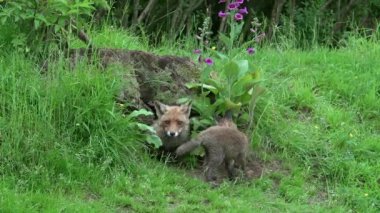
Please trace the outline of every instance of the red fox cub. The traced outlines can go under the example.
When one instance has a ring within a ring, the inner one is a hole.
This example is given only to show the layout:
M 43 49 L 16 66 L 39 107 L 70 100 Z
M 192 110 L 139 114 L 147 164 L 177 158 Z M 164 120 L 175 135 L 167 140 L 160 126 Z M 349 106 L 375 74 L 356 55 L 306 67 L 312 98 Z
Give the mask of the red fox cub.
M 157 134 L 160 138 L 163 144 L 164 151 L 173 152 L 176 148 L 189 140 L 190 130 L 190 119 L 189 119 L 191 108 L 191 104 L 176 106 L 169 106 L 157 101 L 155 103 L 155 107 L 158 118 L 154 123 L 153 126 Z
M 236 126 L 231 119 L 224 118 L 218 122 L 218 125 L 210 127 L 202 132 L 194 139 L 178 147 L 176 151 L 176 156 L 181 156 L 190 152 L 200 146 L 204 147 L 206 153 L 205 162 L 206 164 L 205 173 L 207 181 L 217 181 L 217 171 L 220 165 L 224 164 L 227 170 L 230 179 L 236 177 L 237 173 L 235 167 L 238 167 L 245 172 L 246 160 L 246 154 L 248 147 L 248 140 L 245 134 L 238 130 Z

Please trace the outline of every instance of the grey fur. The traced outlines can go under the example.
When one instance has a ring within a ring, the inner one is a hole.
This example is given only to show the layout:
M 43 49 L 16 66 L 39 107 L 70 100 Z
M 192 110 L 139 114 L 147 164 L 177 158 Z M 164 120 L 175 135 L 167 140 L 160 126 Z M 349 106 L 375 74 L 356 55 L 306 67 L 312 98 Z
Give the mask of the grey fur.
M 225 166 L 228 172 L 229 177 L 232 178 L 236 177 L 237 173 L 236 166 L 244 171 L 245 171 L 246 161 L 246 154 L 248 147 L 248 140 L 246 136 L 241 132 L 237 128 L 229 126 L 213 126 L 201 132 L 197 138 L 186 143 L 178 147 L 176 151 L 177 156 L 181 156 L 186 154 L 192 151 L 198 147 L 203 146 L 206 152 L 206 181 L 215 181 L 217 178 L 217 173 L 218 167 L 224 163 Z

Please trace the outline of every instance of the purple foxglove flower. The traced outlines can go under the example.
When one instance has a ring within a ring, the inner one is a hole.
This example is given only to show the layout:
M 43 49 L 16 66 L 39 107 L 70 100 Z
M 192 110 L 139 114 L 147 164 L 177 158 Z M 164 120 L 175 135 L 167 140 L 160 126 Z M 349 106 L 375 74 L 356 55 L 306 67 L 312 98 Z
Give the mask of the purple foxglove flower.
M 230 3 L 228 6 L 228 9 L 231 10 L 236 10 L 238 8 L 238 4 L 234 3 Z
M 244 0 L 236 0 L 235 3 L 242 4 L 244 3 Z
M 201 54 L 201 50 L 200 49 L 196 49 L 192 52 L 196 54 Z
M 211 65 L 213 64 L 213 60 L 211 58 L 207 58 L 204 60 L 206 64 Z
M 226 13 L 222 11 L 221 10 L 218 14 L 218 16 L 222 18 L 227 16 L 227 13 Z
M 219 3 L 220 4 L 221 3 L 225 3 L 227 1 L 225 0 L 219 0 L 218 4 Z
M 239 13 L 236 13 L 234 17 L 235 20 L 238 21 L 242 20 L 243 19 L 243 15 Z
M 254 54 L 256 52 L 255 48 L 251 47 L 247 48 L 247 53 L 250 54 Z
M 239 13 L 244 14 L 248 14 L 248 12 L 247 7 L 245 7 L 241 9 L 240 8 Z

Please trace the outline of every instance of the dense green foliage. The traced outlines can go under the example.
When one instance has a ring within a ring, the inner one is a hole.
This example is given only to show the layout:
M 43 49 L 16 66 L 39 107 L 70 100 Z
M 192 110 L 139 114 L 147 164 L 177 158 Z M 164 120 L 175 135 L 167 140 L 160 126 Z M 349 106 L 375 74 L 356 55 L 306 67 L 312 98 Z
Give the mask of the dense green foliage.
M 104 70 L 94 64 L 80 63 L 71 71 L 64 56 L 46 58 L 39 50 L 56 53 L 63 47 L 84 47 L 88 45 L 77 39 L 75 27 L 87 29 L 94 46 L 148 51 L 153 53 L 188 56 L 196 60 L 199 56 L 192 53 L 200 43 L 194 36 L 206 16 L 211 18 L 212 43 L 218 43 L 215 34 L 220 28 L 220 19 L 213 19 L 222 6 L 215 1 L 161 1 L 156 0 L 112 1 L 47 1 L 43 4 L 24 0 L 0 2 L 0 34 L 0 212 L 124 212 L 187 212 L 191 211 L 208 212 L 378 212 L 380 208 L 380 86 L 380 43 L 378 26 L 373 25 L 379 12 L 379 2 L 374 0 L 359 1 L 351 0 L 249 1 L 256 3 L 249 7 L 249 19 L 258 16 L 267 35 L 267 41 L 257 46 L 255 55 L 243 54 L 239 45 L 253 38 L 249 31 L 249 20 L 242 26 L 243 36 L 235 39 L 238 45 L 229 47 L 232 61 L 221 57 L 214 58 L 215 66 L 222 74 L 214 86 L 221 100 L 228 95 L 237 102 L 241 101 L 236 93 L 248 93 L 239 87 L 232 94 L 233 86 L 242 76 L 240 72 L 249 72 L 242 85 L 250 87 L 258 72 L 246 69 L 245 64 L 260 69 L 260 86 L 266 91 L 251 106 L 224 108 L 248 112 L 241 116 L 238 125 L 246 127 L 250 123 L 249 133 L 250 147 L 263 171 L 262 176 L 249 180 L 240 180 L 235 183 L 226 181 L 218 188 L 214 188 L 195 177 L 193 165 L 179 165 L 153 159 L 146 151 L 144 142 L 159 143 L 151 136 L 149 127 L 138 122 L 137 115 L 148 114 L 145 110 L 123 113 L 123 106 L 114 102 L 123 85 L 122 76 L 130 70 L 112 66 Z M 205 117 L 213 115 L 216 110 L 208 99 L 198 109 L 204 117 L 192 119 L 199 126 L 210 125 L 209 120 L 203 123 Z M 43 73 L 40 64 L 41 59 L 48 59 L 49 68 Z M 356 26 L 367 27 L 369 22 L 373 32 Z M 338 41 L 339 48 L 332 48 L 331 44 Z M 229 77 L 235 78 L 233 83 L 225 83 Z M 216 51 L 226 51 L 217 44 Z M 205 69 L 203 82 L 209 73 Z M 100 8 L 110 10 L 104 13 Z
M 323 43 L 331 45 L 336 45 L 338 41 L 346 36 L 345 32 L 354 30 L 358 27 L 362 29 L 367 29 L 363 33 L 369 33 L 377 28 L 379 13 L 380 15 L 380 4 L 378 0 L 268 0 L 245 0 L 243 5 L 247 7 L 249 14 L 243 32 L 245 38 L 250 37 L 249 22 L 253 21 L 254 17 L 259 17 L 268 36 L 266 38 L 272 42 L 280 40 L 285 37 L 294 37 L 298 40 L 306 41 L 308 43 L 297 43 L 298 46 L 311 45 L 315 43 Z M 225 11 L 225 4 L 221 4 L 219 0 L 205 0 L 199 1 L 185 0 L 181 1 L 169 0 L 133 0 L 127 1 L 117 0 L 115 1 L 110 1 L 112 17 L 119 26 L 128 27 L 136 25 L 143 25 L 145 30 L 149 32 L 154 32 L 153 37 L 160 40 L 160 38 L 157 34 L 165 35 L 169 33 L 171 38 L 185 35 L 189 36 L 199 27 L 205 17 L 212 17 L 214 38 L 220 31 L 224 31 L 224 24 L 217 17 L 218 11 Z
M 248 117 L 253 114 L 254 106 L 259 96 L 263 89 L 258 86 L 260 73 L 259 69 L 254 65 L 253 58 L 256 49 L 251 46 L 260 42 L 252 39 L 240 44 L 239 38 L 242 34 L 244 16 L 241 16 L 241 20 L 236 20 L 234 16 L 238 14 L 239 5 L 236 10 L 228 14 L 223 14 L 227 17 L 227 34 L 221 33 L 219 35 L 220 42 L 217 49 L 214 43 L 206 42 L 210 34 L 209 27 L 209 19 L 205 20 L 199 34 L 198 38 L 200 41 L 200 49 L 193 50 L 198 56 L 198 60 L 202 67 L 199 82 L 193 83 L 188 83 L 187 87 L 191 89 L 198 89 L 198 93 L 196 97 L 192 97 L 193 101 L 193 107 L 199 114 L 204 123 L 208 123 L 205 127 L 210 125 L 210 123 L 214 123 L 213 118 L 217 115 L 224 115 L 227 113 L 243 113 L 242 117 Z M 202 122 L 194 119 L 194 125 L 201 125 Z M 219 58 L 218 63 L 213 62 L 213 58 Z M 251 58 L 246 58 L 243 54 L 250 54 Z M 252 24 L 252 30 L 256 28 L 257 24 Z M 207 118 L 210 122 L 204 122 Z
M 100 73 L 96 67 L 83 64 L 73 72 L 68 72 L 66 66 L 60 62 L 55 62 L 48 75 L 41 75 L 33 58 L 27 58 L 11 50 L 3 51 L 0 58 L 1 74 L 0 133 L 1 137 L 0 154 L 1 159 L 0 204 L 1 211 L 10 212 L 29 211 L 93 211 L 97 212 L 132 211 L 240 211 L 293 211 L 375 212 L 379 210 L 380 195 L 380 171 L 379 156 L 380 126 L 379 69 L 380 46 L 377 39 L 370 40 L 352 37 L 347 41 L 347 47 L 337 50 L 330 50 L 319 46 L 306 52 L 286 47 L 286 43 L 276 48 L 260 48 L 253 62 L 263 70 L 262 76 L 267 93 L 258 101 L 254 117 L 255 130 L 251 136 L 252 149 L 263 162 L 264 174 L 258 179 L 235 184 L 226 182 L 220 188 L 214 189 L 189 174 L 188 169 L 171 166 L 147 157 L 140 143 L 144 137 L 135 127 L 135 121 L 125 120 L 112 99 L 120 84 L 117 69 Z M 142 48 L 149 49 L 127 32 L 105 27 L 101 32 L 92 32 L 95 43 L 101 46 Z M 174 46 L 161 46 L 151 50 L 158 53 L 187 55 L 194 47 L 190 38 L 187 50 L 180 50 Z
M 18 0 L 14 1 L 5 2 L 3 6 L 0 4 L 0 21 L 2 25 L 10 25 L 16 24 L 14 30 L 18 31 L 17 36 L 13 37 L 11 41 L 13 47 L 17 48 L 21 51 L 29 52 L 31 48 L 35 52 L 44 51 L 44 48 L 50 48 L 46 43 L 53 43 L 57 44 L 61 47 L 65 46 L 69 36 L 72 33 L 73 29 L 83 28 L 84 18 L 87 17 L 88 19 L 95 10 L 95 6 L 97 1 L 93 2 L 87 1 L 48 1 L 44 3 L 38 1 Z
M 194 36 L 194 32 L 199 28 L 206 17 L 211 18 L 212 25 L 211 30 L 211 39 L 217 39 L 218 35 L 226 31 L 225 22 L 216 15 L 221 11 L 226 11 L 226 6 L 229 1 L 220 4 L 218 0 L 205 0 L 199 1 L 185 0 L 181 1 L 167 0 L 99 0 L 93 1 L 53 0 L 42 3 L 38 1 L 20 0 L 10 1 L 6 0 L 0 2 L 0 23 L 15 26 L 13 30 L 19 33 L 10 40 L 13 46 L 21 49 L 26 46 L 25 52 L 38 48 L 40 43 L 52 42 L 65 46 L 70 42 L 68 38 L 71 33 L 80 30 L 87 30 L 92 27 L 97 28 L 104 22 L 112 23 L 116 26 L 128 29 L 133 28 L 143 36 L 148 36 L 152 42 L 164 41 L 168 39 L 172 40 Z M 265 40 L 274 43 L 283 43 L 283 39 L 293 39 L 294 43 L 287 43 L 297 47 L 307 47 L 317 44 L 323 44 L 336 46 L 342 45 L 340 42 L 347 38 L 349 32 L 359 33 L 363 35 L 370 35 L 378 30 L 378 18 L 380 14 L 380 4 L 378 0 L 269 0 L 245 0 L 242 6 L 247 7 L 248 13 L 242 31 L 241 39 L 251 39 L 250 23 L 257 18 L 263 23 L 260 27 L 267 35 Z
M 1 86 L 1 103 L 0 107 L 1 115 L 1 174 L 11 174 L 15 177 L 32 174 L 43 185 L 47 181 L 54 181 L 53 176 L 65 175 L 81 176 L 75 171 L 80 164 L 99 165 L 104 169 L 108 169 L 110 165 L 117 164 L 123 165 L 133 152 L 133 147 L 138 146 L 141 136 L 135 129 L 133 120 L 124 118 L 114 104 L 114 95 L 121 89 L 117 71 L 108 70 L 109 72 L 102 73 L 92 66 L 80 67 L 74 72 L 68 72 L 60 63 L 53 67 L 46 76 L 41 76 L 39 69 L 33 62 L 17 54 L 12 53 L 8 56 L 1 56 L 1 65 L 2 74 L 0 78 Z

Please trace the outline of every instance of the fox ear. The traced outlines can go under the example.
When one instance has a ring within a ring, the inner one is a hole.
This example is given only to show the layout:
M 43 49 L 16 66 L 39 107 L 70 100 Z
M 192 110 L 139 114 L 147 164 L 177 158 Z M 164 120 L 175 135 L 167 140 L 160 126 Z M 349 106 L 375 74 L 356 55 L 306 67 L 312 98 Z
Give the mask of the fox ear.
M 188 104 L 185 104 L 180 106 L 182 111 L 183 112 L 189 117 L 190 117 L 191 109 L 192 105 L 190 101 Z
M 168 107 L 168 106 L 158 101 L 156 101 L 155 100 L 154 105 L 156 112 L 157 116 L 160 117 L 167 111 Z

